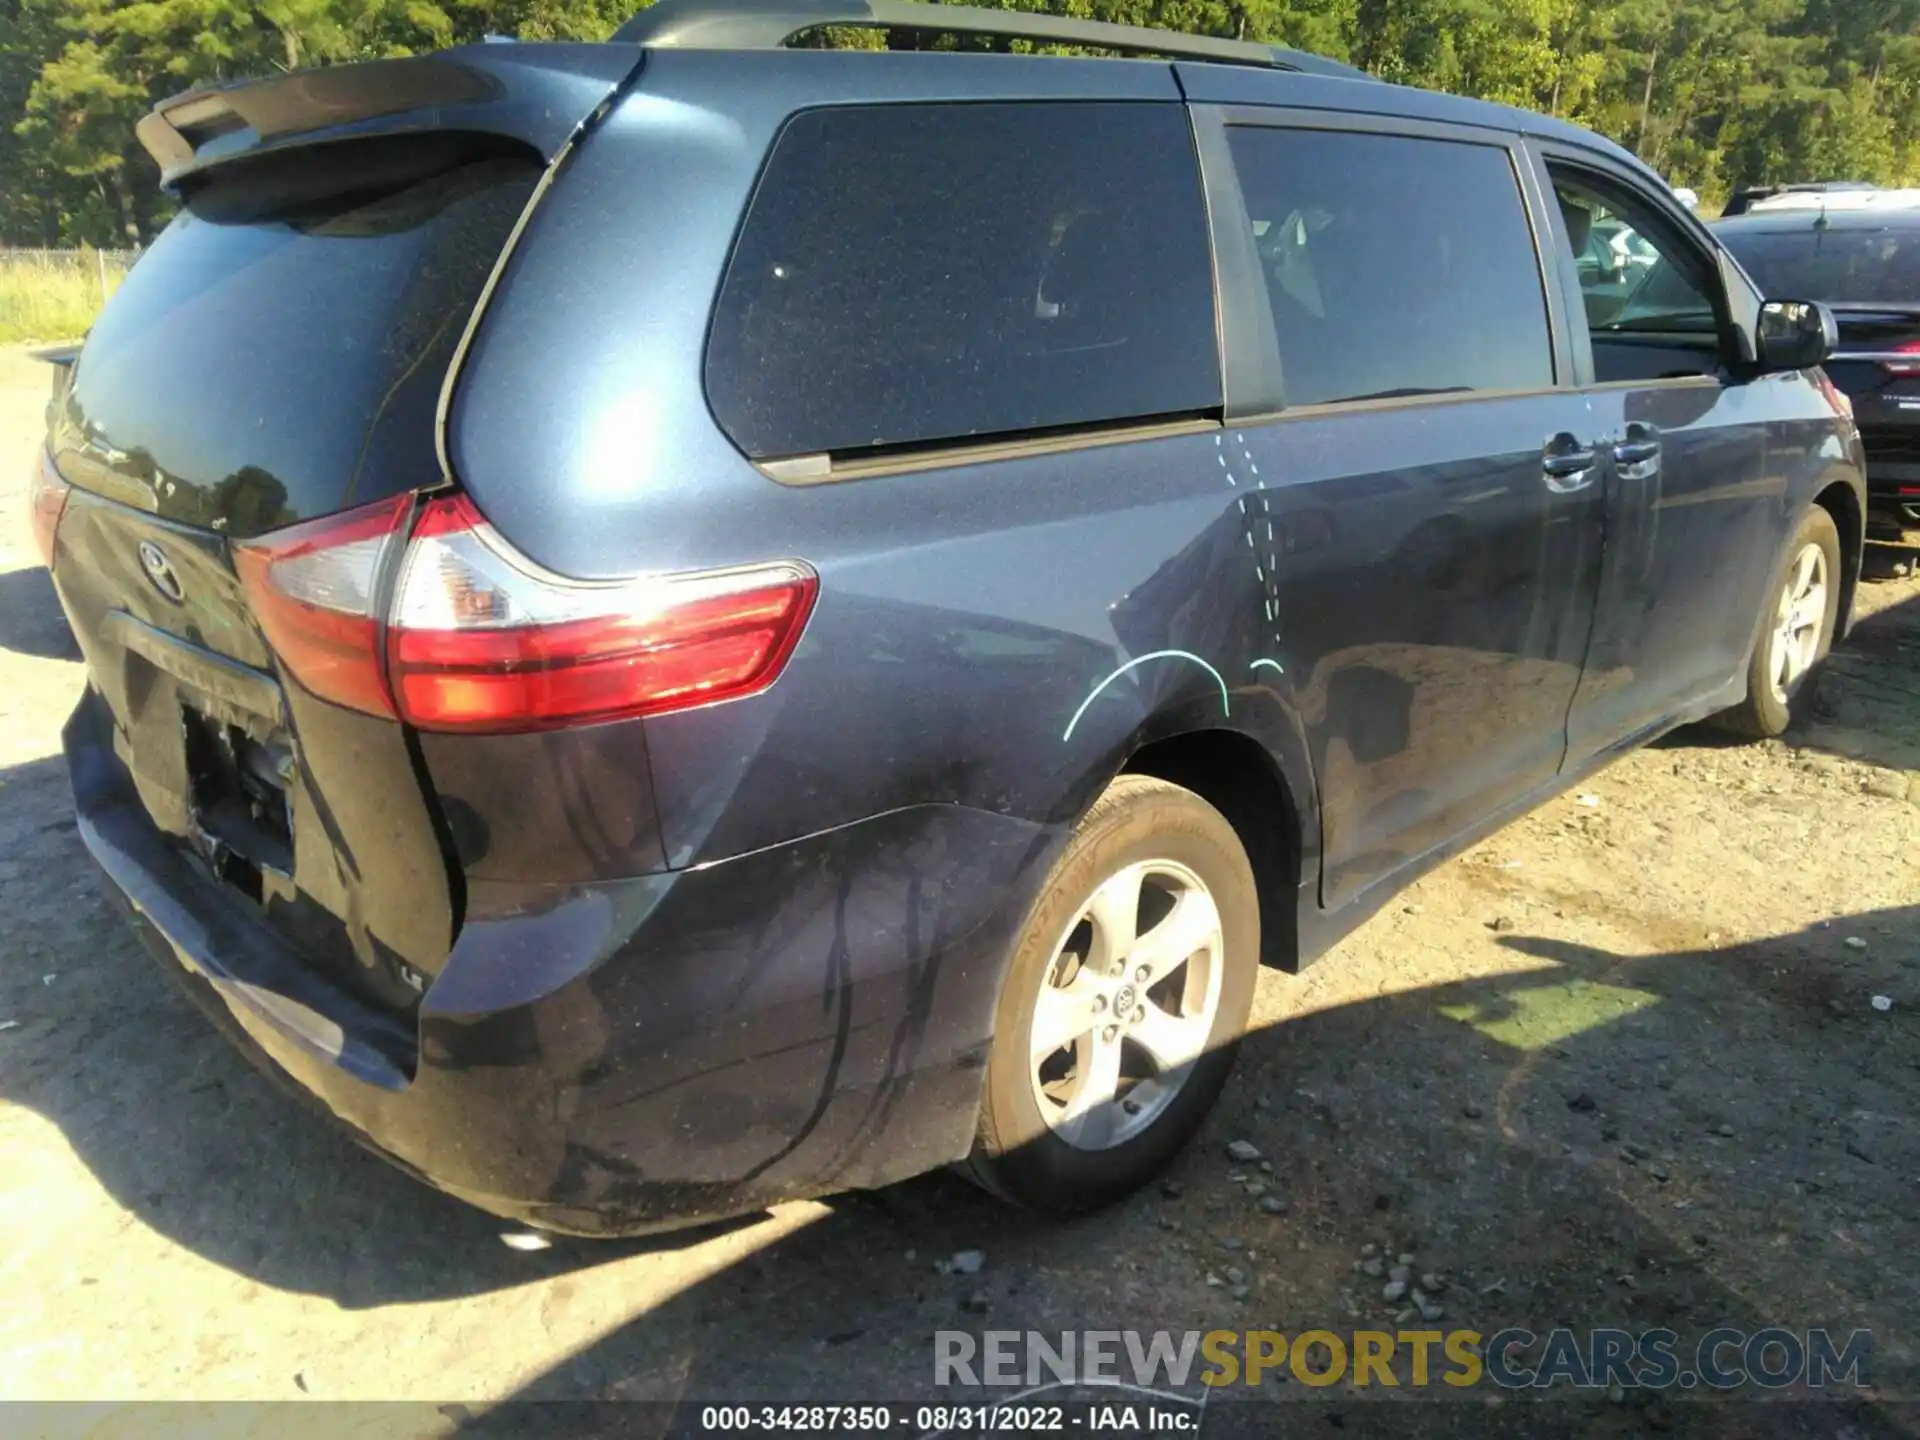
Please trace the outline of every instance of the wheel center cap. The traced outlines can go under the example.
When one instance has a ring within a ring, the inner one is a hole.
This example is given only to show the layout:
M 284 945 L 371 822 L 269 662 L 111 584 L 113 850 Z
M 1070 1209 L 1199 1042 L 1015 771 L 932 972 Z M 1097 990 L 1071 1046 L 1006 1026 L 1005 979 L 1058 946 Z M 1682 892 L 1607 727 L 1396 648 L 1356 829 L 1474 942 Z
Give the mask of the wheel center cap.
M 1136 1006 L 1137 998 L 1135 989 L 1131 982 L 1120 986 L 1114 995 L 1112 1003 L 1115 1014 L 1123 1019 L 1130 1017 Z

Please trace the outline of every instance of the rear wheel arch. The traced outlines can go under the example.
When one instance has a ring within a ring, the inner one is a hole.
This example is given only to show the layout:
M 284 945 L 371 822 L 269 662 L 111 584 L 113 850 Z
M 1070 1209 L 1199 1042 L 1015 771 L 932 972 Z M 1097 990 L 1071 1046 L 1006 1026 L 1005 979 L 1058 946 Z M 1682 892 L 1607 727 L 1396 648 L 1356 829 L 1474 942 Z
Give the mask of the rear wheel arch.
M 1841 591 L 1835 639 L 1843 638 L 1850 627 L 1863 561 L 1865 525 L 1865 514 L 1860 495 L 1855 485 L 1845 480 L 1835 480 L 1817 494 L 1812 503 L 1828 512 L 1839 534 L 1841 543 Z
M 1221 727 L 1183 732 L 1143 744 L 1130 754 L 1120 772 L 1153 776 L 1194 792 L 1220 812 L 1234 830 L 1246 852 L 1259 888 L 1263 964 L 1289 970 L 1298 969 L 1296 902 L 1308 845 L 1303 810 L 1280 764 L 1260 742 L 1243 733 Z

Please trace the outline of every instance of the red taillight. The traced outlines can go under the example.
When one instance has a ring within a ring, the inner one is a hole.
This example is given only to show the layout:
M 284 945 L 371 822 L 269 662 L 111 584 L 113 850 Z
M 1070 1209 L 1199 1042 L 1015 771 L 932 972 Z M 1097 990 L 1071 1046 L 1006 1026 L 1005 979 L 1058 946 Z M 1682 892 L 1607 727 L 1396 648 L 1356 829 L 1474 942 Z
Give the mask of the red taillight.
M 1890 346 L 1883 352 L 1882 366 L 1892 375 L 1905 376 L 1920 374 L 1920 339 L 1904 341 Z M 1912 359 L 1890 358 L 1908 356 Z
M 334 702 L 434 730 L 519 731 L 657 713 L 749 695 L 772 685 L 799 639 L 817 591 L 815 574 L 799 561 L 597 584 L 553 576 L 511 549 L 463 495 L 437 499 L 423 506 L 401 557 L 391 607 L 382 617 L 378 596 L 412 498 L 404 496 L 235 546 L 236 564 L 255 613 L 280 661 L 311 691 Z
M 819 582 L 812 571 L 797 561 L 601 584 L 565 580 L 513 552 L 463 495 L 431 502 L 415 527 L 395 598 L 388 640 L 388 673 L 402 717 L 425 730 L 524 730 L 675 710 L 753 694 L 775 682 L 805 627 Z
M 56 469 L 49 453 L 42 446 L 30 485 L 29 510 L 35 541 L 44 564 L 50 569 L 53 563 L 56 532 L 67 503 L 70 487 Z
M 300 525 L 234 546 L 234 559 L 252 609 L 281 663 L 307 688 L 323 698 L 367 713 L 392 716 L 395 712 L 380 661 L 380 625 L 377 602 L 383 562 L 408 509 L 411 497 L 405 495 Z

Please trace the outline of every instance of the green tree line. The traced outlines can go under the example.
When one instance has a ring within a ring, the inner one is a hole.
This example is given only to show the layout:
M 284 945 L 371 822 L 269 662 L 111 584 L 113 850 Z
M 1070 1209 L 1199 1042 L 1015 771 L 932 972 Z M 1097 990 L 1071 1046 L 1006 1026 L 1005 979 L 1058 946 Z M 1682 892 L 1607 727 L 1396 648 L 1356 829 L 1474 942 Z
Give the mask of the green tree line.
M 1287 44 L 1348 61 L 1390 81 L 1456 91 L 1545 111 L 1591 127 L 1632 148 L 1676 184 L 1694 187 L 1710 207 L 1739 185 L 1814 178 L 1920 183 L 1920 0 L 983 0 L 1007 6 Z M 639 5 L 629 0 L 0 0 L 0 245 L 141 244 L 168 211 L 133 129 L 156 100 L 209 81 L 432 49 L 497 34 L 527 39 L 602 39 Z

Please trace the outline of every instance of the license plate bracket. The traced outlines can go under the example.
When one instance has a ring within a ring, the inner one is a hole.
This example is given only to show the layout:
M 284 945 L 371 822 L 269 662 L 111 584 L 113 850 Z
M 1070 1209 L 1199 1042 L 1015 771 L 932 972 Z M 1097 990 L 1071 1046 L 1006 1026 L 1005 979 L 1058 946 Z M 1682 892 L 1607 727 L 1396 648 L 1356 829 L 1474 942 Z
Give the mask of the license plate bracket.
M 293 868 L 292 828 L 287 786 L 292 762 L 290 749 L 261 743 L 242 728 L 182 704 L 182 721 L 191 816 L 201 847 L 222 878 L 260 899 L 262 869 L 289 878 Z

